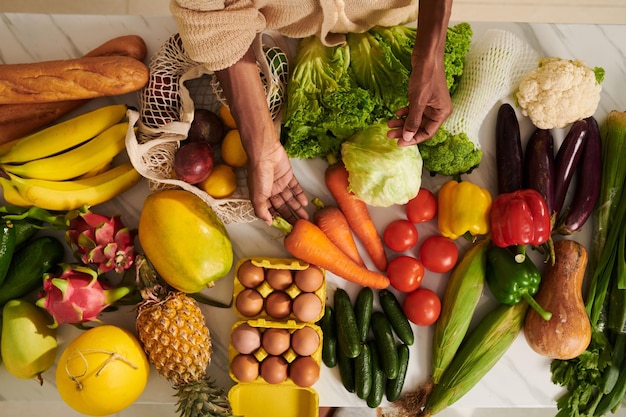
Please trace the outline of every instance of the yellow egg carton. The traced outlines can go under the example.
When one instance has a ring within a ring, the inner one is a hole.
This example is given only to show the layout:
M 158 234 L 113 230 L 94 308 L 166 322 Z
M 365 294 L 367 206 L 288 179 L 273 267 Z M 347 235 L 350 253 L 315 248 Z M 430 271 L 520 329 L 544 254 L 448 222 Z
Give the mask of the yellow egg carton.
M 246 316 L 239 311 L 235 302 L 236 313 L 240 318 L 231 329 L 229 348 L 230 377 L 237 383 L 229 390 L 228 397 L 234 414 L 249 417 L 319 417 L 319 400 L 317 391 L 310 386 L 301 386 L 295 383 L 290 374 L 293 364 L 297 360 L 313 361 L 320 371 L 322 365 L 321 356 L 323 335 L 320 327 L 315 324 L 323 315 L 325 302 L 326 290 L 325 270 L 321 269 L 323 277 L 320 287 L 311 292 L 317 296 L 321 302 L 321 312 L 312 320 L 305 322 L 301 321 L 292 313 L 281 319 L 273 317 L 263 310 L 251 316 Z M 241 381 L 232 370 L 234 359 L 242 353 L 235 348 L 232 335 L 243 325 L 250 326 L 245 332 L 258 330 L 258 339 L 244 347 L 246 359 L 253 366 L 258 365 L 258 376 L 246 382 Z M 300 260 L 288 258 L 257 258 L 242 258 L 237 262 L 234 284 L 234 300 L 243 291 L 250 288 L 242 284 L 238 273 L 240 266 L 249 261 L 254 265 L 266 270 L 277 269 L 299 271 L 309 268 L 309 264 Z M 300 355 L 292 344 L 295 333 L 306 328 L 314 330 L 318 340 L 318 344 L 310 355 Z M 269 359 L 280 361 L 281 365 L 287 364 L 287 377 L 279 382 L 268 382 L 263 376 L 263 362 Z M 263 336 L 270 331 L 282 334 L 289 333 L 289 347 L 280 354 L 273 354 L 267 351 L 272 347 L 263 345 Z M 265 299 L 276 290 L 264 279 L 254 289 Z M 299 294 L 306 293 L 294 283 L 283 290 L 294 301 Z
M 285 289 L 278 290 L 272 287 L 267 280 L 263 280 L 261 283 L 254 287 L 249 287 L 243 284 L 239 274 L 240 269 L 246 262 L 250 262 L 255 266 L 262 268 L 266 273 L 272 269 L 281 270 L 288 270 L 293 272 L 302 271 L 314 266 L 300 260 L 292 258 L 272 258 L 253 257 L 249 258 L 243 258 L 238 261 L 235 268 L 234 289 L 234 297 L 235 311 L 239 318 L 243 320 L 256 320 L 263 319 L 269 321 L 284 321 L 303 322 L 294 313 L 292 309 L 286 317 L 274 317 L 267 312 L 266 305 L 267 300 L 274 293 L 279 292 L 283 292 L 289 296 L 293 306 L 296 301 L 297 297 L 307 292 L 298 287 L 295 281 Z M 263 300 L 263 306 L 261 310 L 249 315 L 243 314 L 237 304 L 237 300 L 241 293 L 250 290 L 255 291 L 259 293 Z M 326 293 L 326 270 L 319 268 L 322 274 L 321 286 L 311 293 L 316 295 L 320 302 L 321 307 L 319 313 L 313 319 L 304 321 L 312 322 L 316 322 L 324 315 L 324 309 Z

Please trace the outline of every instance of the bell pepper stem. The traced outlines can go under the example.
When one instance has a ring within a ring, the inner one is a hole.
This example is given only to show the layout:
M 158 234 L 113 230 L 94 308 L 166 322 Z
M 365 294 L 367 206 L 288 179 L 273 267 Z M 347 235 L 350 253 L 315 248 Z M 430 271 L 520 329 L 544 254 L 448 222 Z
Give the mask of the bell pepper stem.
M 528 292 L 523 292 L 522 296 L 528 303 L 530 307 L 534 309 L 543 319 L 547 321 L 551 319 L 552 315 L 552 313 L 547 311 L 540 306 L 536 301 Z
M 518 263 L 522 263 L 525 261 L 526 257 L 526 245 L 524 244 L 517 244 L 516 247 L 515 261 Z

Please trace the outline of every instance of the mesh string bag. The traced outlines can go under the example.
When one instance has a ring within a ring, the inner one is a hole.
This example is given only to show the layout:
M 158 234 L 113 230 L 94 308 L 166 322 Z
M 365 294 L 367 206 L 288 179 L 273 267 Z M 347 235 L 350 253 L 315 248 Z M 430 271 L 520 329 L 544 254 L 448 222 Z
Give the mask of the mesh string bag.
M 175 153 L 187 137 L 196 108 L 204 108 L 217 113 L 222 105 L 228 105 L 215 75 L 202 64 L 193 60 L 186 54 L 180 36 L 176 33 L 170 37 L 152 57 L 149 65 L 150 75 L 148 83 L 138 94 L 138 110 L 128 110 L 129 128 L 126 137 L 126 148 L 131 162 L 137 171 L 148 180 L 150 189 L 154 191 L 170 188 L 182 188 L 197 195 L 212 208 L 225 224 L 250 222 L 256 219 L 247 186 L 245 168 L 237 169 L 238 185 L 234 194 L 227 198 L 217 199 L 210 196 L 199 187 L 174 178 L 173 162 Z M 288 49 L 282 36 L 273 32 L 265 32 L 258 36 L 253 46 L 261 78 L 264 84 L 268 105 L 278 133 L 289 72 L 289 62 Z M 219 148 L 214 150 L 219 160 Z
M 456 91 L 452 98 L 453 112 L 442 126 L 452 135 L 466 133 L 468 137 L 476 146 L 480 148 L 479 135 L 479 130 L 488 113 L 498 101 L 512 94 L 519 84 L 524 74 L 538 66 L 538 56 L 536 52 L 531 46 L 511 32 L 495 29 L 490 29 L 471 47 L 467 54 L 463 73 Z

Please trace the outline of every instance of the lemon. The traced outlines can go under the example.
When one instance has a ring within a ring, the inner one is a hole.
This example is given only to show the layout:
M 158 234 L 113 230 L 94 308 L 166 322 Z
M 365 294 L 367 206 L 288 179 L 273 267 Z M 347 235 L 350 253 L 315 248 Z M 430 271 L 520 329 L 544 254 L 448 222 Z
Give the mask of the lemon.
M 224 105 L 220 106 L 218 114 L 222 121 L 228 128 L 232 129 L 236 129 L 237 127 L 236 123 L 230 111 L 228 106 Z
M 243 146 L 239 132 L 237 129 L 232 129 L 227 133 L 222 142 L 221 147 L 221 155 L 224 162 L 229 165 L 236 168 L 242 167 L 247 164 L 248 158 Z
M 226 164 L 218 164 L 213 169 L 208 178 L 198 184 L 198 186 L 213 198 L 224 198 L 233 194 L 237 188 L 237 176 L 233 168 Z

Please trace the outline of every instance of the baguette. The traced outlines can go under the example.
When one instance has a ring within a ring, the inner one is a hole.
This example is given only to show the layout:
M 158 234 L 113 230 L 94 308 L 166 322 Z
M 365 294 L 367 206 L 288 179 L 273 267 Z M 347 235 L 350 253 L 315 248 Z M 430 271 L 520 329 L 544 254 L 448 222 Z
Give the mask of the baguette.
M 149 74 L 148 66 L 132 57 L 105 56 L 103 57 L 86 57 L 71 59 L 22 64 L 12 64 L 0 65 L 0 104 L 55 102 L 72 99 L 85 99 L 120 95 L 139 90 L 147 83 Z

